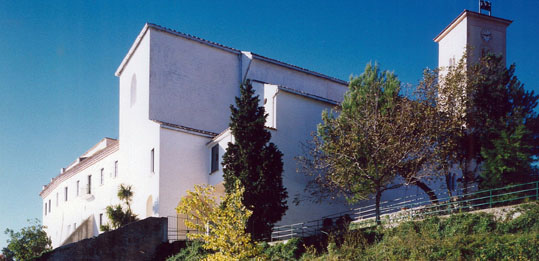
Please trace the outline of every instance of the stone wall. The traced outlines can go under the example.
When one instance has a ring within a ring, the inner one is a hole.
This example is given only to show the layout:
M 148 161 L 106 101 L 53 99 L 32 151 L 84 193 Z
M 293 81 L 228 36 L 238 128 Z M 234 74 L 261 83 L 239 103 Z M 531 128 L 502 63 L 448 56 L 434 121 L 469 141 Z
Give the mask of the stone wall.
M 41 256 L 38 260 L 155 260 L 158 255 L 158 248 L 162 247 L 163 243 L 168 244 L 167 239 L 167 218 L 157 218 L 151 217 L 143 220 L 132 223 L 113 231 L 103 233 L 97 237 L 83 240 L 78 242 L 59 247 Z

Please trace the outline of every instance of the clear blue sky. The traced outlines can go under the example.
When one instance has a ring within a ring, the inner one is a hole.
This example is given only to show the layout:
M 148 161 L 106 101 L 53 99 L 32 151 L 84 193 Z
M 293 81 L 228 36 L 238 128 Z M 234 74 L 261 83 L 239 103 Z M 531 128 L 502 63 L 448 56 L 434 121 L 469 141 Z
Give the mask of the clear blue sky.
M 403 82 L 416 84 L 424 67 L 437 67 L 437 44 L 432 41 L 434 37 L 465 9 L 477 11 L 477 0 L 347 1 L 147 1 L 143 3 L 111 1 L 0 1 L 0 211 L 0 248 L 5 246 L 6 237 L 3 232 L 7 228 L 20 229 L 28 218 L 41 218 L 42 202 L 38 193 L 60 170 L 104 137 L 118 138 L 118 80 L 113 74 L 145 23 L 150 22 L 243 50 L 247 50 L 339 78 L 347 80 L 351 74 L 360 74 L 368 61 L 378 61 L 383 68 L 395 71 Z M 511 1 L 493 0 L 493 15 L 514 20 L 507 33 L 507 61 L 517 63 L 517 74 L 527 87 L 538 92 L 537 74 L 539 66 L 537 48 L 539 40 L 539 1 Z

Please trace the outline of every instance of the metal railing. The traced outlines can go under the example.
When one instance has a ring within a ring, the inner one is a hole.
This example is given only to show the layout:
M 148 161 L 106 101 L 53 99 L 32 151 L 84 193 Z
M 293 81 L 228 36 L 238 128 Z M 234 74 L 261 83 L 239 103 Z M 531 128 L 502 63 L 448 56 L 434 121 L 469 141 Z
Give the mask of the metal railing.
M 535 181 L 527 183 L 486 190 L 477 191 L 469 193 L 459 193 L 454 196 L 450 196 L 438 190 L 436 203 L 433 203 L 428 197 L 424 196 L 413 195 L 381 202 L 380 208 L 382 225 L 393 225 L 404 221 L 422 219 L 431 216 L 445 215 L 456 213 L 471 211 L 521 203 L 527 200 L 539 200 L 539 181 Z M 351 219 L 351 228 L 356 228 L 367 227 L 376 225 L 376 220 L 375 216 L 376 209 L 375 205 L 369 205 L 364 207 L 360 207 L 352 210 L 334 214 L 321 219 L 275 227 L 272 233 L 271 241 L 279 241 L 297 237 L 305 237 L 340 229 L 347 224 L 347 218 Z M 468 188 L 469 191 L 474 188 Z
M 187 235 L 193 233 L 201 233 L 200 231 L 192 229 L 189 229 L 185 224 L 186 217 L 176 216 L 167 216 L 168 222 L 168 226 L 167 230 L 168 234 L 168 238 L 169 242 L 172 242 L 182 240 L 188 240 L 188 239 Z M 190 220 L 196 223 L 199 222 L 196 220 Z

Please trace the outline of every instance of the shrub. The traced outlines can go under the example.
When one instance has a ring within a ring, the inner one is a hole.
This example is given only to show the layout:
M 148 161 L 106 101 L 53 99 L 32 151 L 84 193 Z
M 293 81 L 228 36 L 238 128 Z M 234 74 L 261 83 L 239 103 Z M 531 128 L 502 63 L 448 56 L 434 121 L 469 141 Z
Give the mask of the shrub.
M 413 221 L 402 223 L 398 227 L 384 229 L 376 228 L 349 231 L 343 235 L 330 237 L 325 247 L 323 253 L 316 252 L 314 248 L 309 248 L 303 256 L 301 260 L 539 260 L 539 204 L 534 203 L 520 206 L 516 211 L 522 215 L 502 221 L 498 220 L 492 215 L 484 213 L 468 214 L 456 214 L 447 218 L 433 217 L 420 221 Z
M 167 261 L 196 261 L 204 259 L 209 253 L 208 251 L 204 249 L 203 244 L 203 242 L 197 241 L 188 241 L 186 247 L 180 250 L 181 251 L 177 254 L 168 258 L 167 257 Z
M 279 243 L 274 245 L 270 245 L 265 242 L 260 244 L 261 248 L 263 248 L 263 255 L 269 260 L 295 260 L 299 259 L 301 255 L 305 252 L 305 248 L 302 239 L 294 238 L 289 240 L 285 243 Z
M 517 212 L 521 213 L 519 217 L 513 218 L 509 217 L 507 221 L 502 224 L 499 228 L 500 232 L 510 233 L 523 232 L 535 232 L 535 233 L 539 232 L 539 203 L 535 203 L 525 204 L 518 207 L 514 212 L 510 213 L 510 217 Z

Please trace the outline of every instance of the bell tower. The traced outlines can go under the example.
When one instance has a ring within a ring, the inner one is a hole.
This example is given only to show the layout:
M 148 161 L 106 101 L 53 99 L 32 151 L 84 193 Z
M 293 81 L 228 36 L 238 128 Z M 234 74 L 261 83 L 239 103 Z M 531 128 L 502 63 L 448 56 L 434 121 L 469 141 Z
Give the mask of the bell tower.
M 490 53 L 503 56 L 505 61 L 506 53 L 506 29 L 513 21 L 491 16 L 491 6 L 490 2 L 481 0 L 479 3 L 479 12 L 465 10 L 456 18 L 438 35 L 433 40 L 439 44 L 439 57 L 438 66 L 442 68 L 453 65 L 459 61 L 466 50 L 468 57 L 468 62 L 475 63 L 483 54 Z M 482 14 L 483 10 L 488 12 L 488 14 Z

